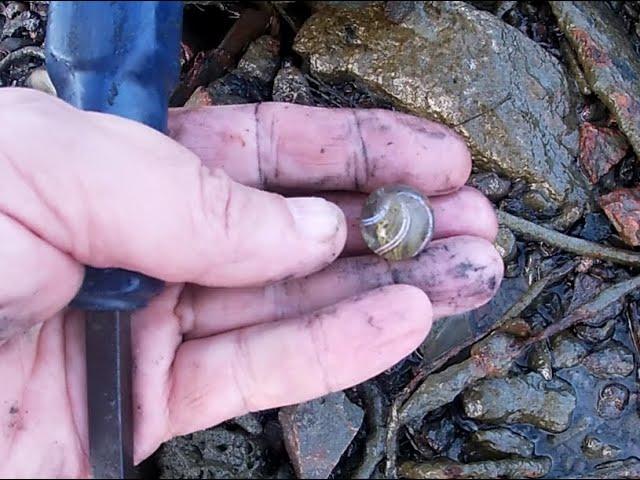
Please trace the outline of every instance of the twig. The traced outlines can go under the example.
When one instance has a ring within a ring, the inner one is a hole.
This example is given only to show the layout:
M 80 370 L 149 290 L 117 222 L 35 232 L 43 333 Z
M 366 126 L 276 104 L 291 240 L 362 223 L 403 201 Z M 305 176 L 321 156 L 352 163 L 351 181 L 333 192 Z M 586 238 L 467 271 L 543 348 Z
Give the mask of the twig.
M 194 60 L 194 64 L 188 77 L 176 88 L 171 97 L 170 104 L 173 107 L 183 106 L 198 86 L 205 86 L 214 80 L 222 76 L 235 62 L 237 58 L 250 43 L 266 32 L 271 23 L 272 17 L 271 13 L 264 10 L 246 9 L 233 25 L 218 47 L 206 54 L 200 52 Z
M 44 51 L 41 47 L 33 46 L 26 46 L 14 51 L 10 53 L 0 60 L 0 75 L 5 70 L 12 64 L 16 62 L 24 59 L 28 57 L 34 57 L 44 61 L 45 59 L 45 55 Z
M 425 379 L 427 375 L 424 370 L 420 370 L 416 375 L 403 390 L 394 400 L 390 409 L 387 423 L 386 442 L 386 455 L 385 476 L 388 480 L 397 478 L 397 441 L 399 429 L 402 425 L 399 418 L 399 412 L 402 407 L 418 387 Z
M 551 324 L 544 329 L 528 338 L 525 342 L 525 346 L 527 346 L 549 338 L 571 327 L 576 324 L 589 318 L 604 310 L 634 290 L 640 287 L 640 275 L 628 280 L 623 281 L 604 290 L 598 294 L 590 301 L 582 305 L 560 320 Z
M 601 245 L 588 241 L 569 236 L 556 231 L 545 228 L 534 223 L 500 210 L 497 212 L 500 223 L 517 233 L 537 241 L 541 241 L 549 245 L 580 255 L 610 261 L 614 263 L 632 266 L 636 267 L 640 266 L 640 254 L 625 250 Z
M 386 429 L 384 421 L 385 419 L 385 406 L 382 395 L 378 387 L 371 382 L 360 385 L 359 391 L 365 405 L 367 424 L 369 435 L 366 442 L 365 448 L 364 457 L 361 463 L 354 473 L 353 478 L 360 479 L 369 479 L 384 456 L 385 448 Z

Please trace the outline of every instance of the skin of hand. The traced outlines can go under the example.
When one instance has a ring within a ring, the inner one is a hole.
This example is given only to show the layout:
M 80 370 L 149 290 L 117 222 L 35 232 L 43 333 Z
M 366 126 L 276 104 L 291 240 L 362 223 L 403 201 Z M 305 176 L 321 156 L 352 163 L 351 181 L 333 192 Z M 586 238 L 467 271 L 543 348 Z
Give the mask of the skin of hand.
M 420 345 L 435 320 L 482 306 L 492 298 L 502 280 L 503 264 L 492 244 L 498 228 L 492 205 L 479 192 L 464 186 L 471 169 L 471 157 L 462 139 L 440 124 L 389 111 L 317 108 L 277 103 L 172 110 L 169 137 L 132 121 L 107 115 L 80 111 L 51 96 L 27 89 L 0 88 L 0 339 L 0 477 L 85 477 L 89 475 L 83 313 L 66 308 L 82 283 L 84 265 L 132 269 L 167 281 L 165 290 L 133 318 L 135 437 L 135 458 L 138 463 L 153 453 L 162 442 L 249 412 L 302 402 L 357 384 L 388 369 Z M 366 250 L 358 230 L 358 216 L 367 192 L 391 182 L 409 184 L 430 196 L 435 212 L 435 239 L 422 254 L 408 261 L 389 263 Z

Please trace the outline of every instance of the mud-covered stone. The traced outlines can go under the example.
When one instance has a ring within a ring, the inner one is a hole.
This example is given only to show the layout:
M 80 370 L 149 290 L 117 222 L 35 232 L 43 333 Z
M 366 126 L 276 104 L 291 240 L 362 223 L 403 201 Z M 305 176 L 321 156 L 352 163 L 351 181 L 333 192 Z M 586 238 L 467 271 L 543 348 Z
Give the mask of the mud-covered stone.
M 517 253 L 516 238 L 512 231 L 508 227 L 500 226 L 494 243 L 496 249 L 504 261 L 507 262 L 513 260 Z
M 262 477 L 266 476 L 267 452 L 264 445 L 254 438 L 241 431 L 231 431 L 221 427 L 196 432 L 192 434 L 174 438 L 162 445 L 156 457 L 160 478 L 251 478 Z
M 579 160 L 583 169 L 584 169 L 592 183 L 597 183 L 600 178 L 607 173 L 625 157 L 630 147 L 626 137 L 619 130 L 609 127 L 602 127 L 586 122 L 580 126 L 580 149 Z
M 279 413 L 279 419 L 282 426 L 286 448 L 297 476 L 301 478 L 327 478 L 335 467 L 358 431 L 363 420 L 364 414 L 360 408 L 349 401 L 345 394 L 341 392 L 336 392 L 315 400 L 297 405 L 283 408 Z
M 549 4 L 558 19 L 559 25 L 575 50 L 590 87 L 613 113 L 621 130 L 625 133 L 636 152 L 640 154 L 640 59 L 634 50 L 631 38 L 619 17 L 603 2 L 556 1 Z
M 525 375 L 520 375 L 503 378 L 486 379 L 467 389 L 463 394 L 463 405 L 466 416 L 492 424 L 498 424 L 505 423 L 510 424 L 523 423 L 532 425 L 551 432 L 561 432 L 567 429 L 570 424 L 572 413 L 576 405 L 576 399 L 572 386 L 564 380 L 557 378 L 547 382 L 539 373 L 532 372 Z
M 605 379 L 626 377 L 632 373 L 634 369 L 634 357 L 632 352 L 623 345 L 616 342 L 612 342 L 602 348 L 595 351 L 589 355 L 583 360 L 583 364 L 591 374 L 599 378 Z
M 619 418 L 622 414 L 629 401 L 629 391 L 627 387 L 621 384 L 615 383 L 604 386 L 599 394 L 597 405 L 597 411 L 600 416 L 607 419 L 612 419 Z
M 560 333 L 552 338 L 550 342 L 551 346 L 552 362 L 553 368 L 557 369 L 570 368 L 579 364 L 582 360 L 589 353 L 589 349 L 585 343 L 569 332 L 565 331 Z
M 525 437 L 506 428 L 492 428 L 488 429 L 477 430 L 471 434 L 464 447 L 465 457 L 468 461 L 493 460 L 503 459 L 512 456 L 527 458 L 533 456 L 534 450 L 534 443 Z
M 273 83 L 272 97 L 273 101 L 293 103 L 305 105 L 312 105 L 313 103 L 310 85 L 308 81 L 301 70 L 294 66 L 286 63 L 278 72 Z
M 621 449 L 614 445 L 608 444 L 602 441 L 596 437 L 588 434 L 583 440 L 582 445 L 582 450 L 586 457 L 593 459 L 598 459 L 611 460 L 618 456 L 621 451 Z
M 508 180 L 503 178 L 492 172 L 485 172 L 483 173 L 475 174 L 470 177 L 468 184 L 474 187 L 480 191 L 492 201 L 496 202 L 502 199 L 508 195 L 511 188 L 511 182 Z
M 586 180 L 575 163 L 578 142 L 577 117 L 572 101 L 580 94 L 572 90 L 560 63 L 532 40 L 494 16 L 462 2 L 388 2 L 384 8 L 377 5 L 356 10 L 326 9 L 312 16 L 297 34 L 294 49 L 305 58 L 312 73 L 328 81 L 356 80 L 404 111 L 443 122 L 457 130 L 469 143 L 477 166 L 511 178 L 521 178 L 556 201 L 583 197 Z
M 438 479 L 449 478 L 472 479 L 495 478 L 540 478 L 547 474 L 551 467 L 551 459 L 544 457 L 530 459 L 514 458 L 499 460 L 490 460 L 471 463 L 462 463 L 447 459 L 440 459 L 428 462 L 420 463 L 409 461 L 401 463 L 399 467 L 399 473 L 403 478 L 424 479 Z
M 632 246 L 636 246 L 640 245 L 640 188 L 620 188 L 606 195 L 600 197 L 600 204 L 609 219 L 619 233 L 622 239 L 628 244 Z
M 545 340 L 532 346 L 527 357 L 527 362 L 530 369 L 541 374 L 545 380 L 549 380 L 553 377 L 552 364 L 552 357 L 549 345 Z
M 273 80 L 280 66 L 279 50 L 280 46 L 279 41 L 265 34 L 252 42 L 240 60 L 236 68 L 227 74 L 211 83 L 206 89 L 209 96 L 209 103 L 216 105 L 227 105 L 251 103 L 270 100 Z

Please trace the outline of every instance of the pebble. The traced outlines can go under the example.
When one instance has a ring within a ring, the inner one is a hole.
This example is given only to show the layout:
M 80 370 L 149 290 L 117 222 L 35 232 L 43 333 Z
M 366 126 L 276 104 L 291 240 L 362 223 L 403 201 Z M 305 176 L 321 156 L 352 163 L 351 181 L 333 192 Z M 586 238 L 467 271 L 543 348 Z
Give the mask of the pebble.
M 611 460 L 619 455 L 621 449 L 613 445 L 607 444 L 603 442 L 595 436 L 587 435 L 582 442 L 582 451 L 588 458 L 595 459 Z
M 622 414 L 629 401 L 629 390 L 623 385 L 617 383 L 613 383 L 604 387 L 600 392 L 597 404 L 597 411 L 600 416 L 607 419 L 612 419 L 619 418 Z
M 358 431 L 363 421 L 364 413 L 359 407 L 350 402 L 343 392 L 336 392 L 312 401 L 282 408 L 279 413 L 279 419 L 282 426 L 285 444 L 296 474 L 300 478 L 328 478 Z
M 284 65 L 278 72 L 273 82 L 272 99 L 277 102 L 285 102 L 306 105 L 312 105 L 313 101 L 310 86 L 302 71 L 296 67 L 291 65 Z
M 634 369 L 634 357 L 632 352 L 623 345 L 616 342 L 611 342 L 604 347 L 590 354 L 583 360 L 583 364 L 591 374 L 598 378 L 605 379 L 626 377 L 632 373 Z
M 555 369 L 571 368 L 579 364 L 582 360 L 589 353 L 589 349 L 585 343 L 570 332 L 566 331 L 560 333 L 552 338 L 550 342 L 551 344 L 552 364 Z
M 517 248 L 515 235 L 513 233 L 508 227 L 500 226 L 496 238 L 494 242 L 494 246 L 501 256 L 504 262 L 509 262 L 514 259 L 517 253 Z
M 640 186 L 633 188 L 620 188 L 606 195 L 601 196 L 599 201 L 600 205 L 611 222 L 620 235 L 623 241 L 629 245 L 634 246 L 640 245 Z
M 478 430 L 472 433 L 464 447 L 465 457 L 468 461 L 491 460 L 498 460 L 513 456 L 528 458 L 532 457 L 534 453 L 534 443 L 525 437 L 506 428 L 492 428 L 488 429 Z
M 508 180 L 503 178 L 492 172 L 485 172 L 483 173 L 475 174 L 471 176 L 468 184 L 479 190 L 492 201 L 496 202 L 504 198 L 508 195 L 511 188 L 511 182 Z
M 428 462 L 420 463 L 408 461 L 403 463 L 399 466 L 399 472 L 403 478 L 424 479 L 438 479 L 449 478 L 472 479 L 495 478 L 539 478 L 545 476 L 551 468 L 551 461 L 547 456 L 528 459 L 518 458 L 512 458 L 501 460 L 490 460 L 471 463 L 461 463 L 448 459 L 440 459 Z
M 509 424 L 526 423 L 550 432 L 562 432 L 569 427 L 572 413 L 576 405 L 576 399 L 572 386 L 564 380 L 557 378 L 547 382 L 539 373 L 532 372 L 525 375 L 520 375 L 503 378 L 486 379 L 472 386 L 465 391 L 462 398 L 465 414 L 472 418 L 492 424 Z

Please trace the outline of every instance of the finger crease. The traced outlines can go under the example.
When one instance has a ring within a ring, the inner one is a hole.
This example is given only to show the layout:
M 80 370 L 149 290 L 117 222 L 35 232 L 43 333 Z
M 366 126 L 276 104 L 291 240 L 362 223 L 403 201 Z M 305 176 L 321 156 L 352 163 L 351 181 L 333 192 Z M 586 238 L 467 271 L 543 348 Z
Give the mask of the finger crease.
M 246 343 L 245 333 L 243 329 L 239 329 L 235 334 L 233 343 L 235 351 L 236 358 L 231 361 L 232 373 L 232 377 L 239 397 L 241 401 L 244 414 L 252 411 L 249 397 L 246 387 L 240 379 L 247 376 L 252 382 L 255 377 L 252 366 L 251 355 Z M 244 370 L 245 375 L 241 375 Z
M 322 316 L 314 315 L 307 323 L 308 329 L 310 333 L 313 349 L 317 364 L 320 370 L 323 388 L 328 393 L 335 391 L 329 375 L 325 359 L 325 355 L 327 351 L 327 345 L 326 336 L 324 330 L 324 324 Z
M 370 174 L 370 164 L 369 157 L 365 141 L 363 136 L 360 119 L 357 110 L 352 110 L 360 147 L 360 163 L 364 169 L 364 174 L 362 179 L 358 173 L 358 168 L 354 168 L 355 185 L 357 190 L 361 190 L 361 187 L 368 181 Z

